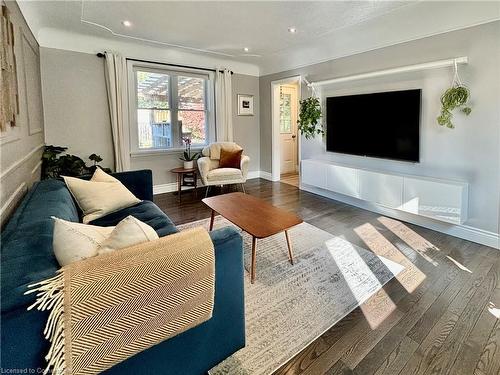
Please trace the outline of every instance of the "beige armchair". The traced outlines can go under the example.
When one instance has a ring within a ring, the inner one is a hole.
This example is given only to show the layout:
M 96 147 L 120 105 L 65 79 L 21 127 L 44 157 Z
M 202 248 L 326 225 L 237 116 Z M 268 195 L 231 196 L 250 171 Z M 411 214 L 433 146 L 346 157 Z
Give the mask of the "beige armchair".
M 202 156 L 197 160 L 199 170 L 203 184 L 207 187 L 206 195 L 207 197 L 210 186 L 219 185 L 240 184 L 242 188 L 243 192 L 245 192 L 244 184 L 247 178 L 250 158 L 246 155 L 242 155 L 241 160 L 240 169 L 234 168 L 219 168 L 220 151 L 223 148 L 227 150 L 241 150 L 242 148 L 234 142 L 217 142 L 209 145 L 202 150 Z

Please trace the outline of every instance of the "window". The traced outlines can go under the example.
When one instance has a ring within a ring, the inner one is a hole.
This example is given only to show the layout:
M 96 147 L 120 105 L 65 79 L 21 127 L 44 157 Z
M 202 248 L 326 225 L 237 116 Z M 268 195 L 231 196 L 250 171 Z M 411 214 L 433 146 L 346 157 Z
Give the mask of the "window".
M 152 150 L 178 149 L 183 147 L 182 138 L 189 137 L 194 147 L 206 145 L 210 142 L 214 124 L 213 112 L 209 109 L 213 94 L 212 75 L 190 71 L 176 71 L 154 68 L 147 66 L 132 66 L 131 70 L 135 87 L 134 94 L 131 98 L 131 134 L 132 150 L 137 152 Z
M 280 87 L 280 133 L 291 133 L 292 116 L 291 115 L 291 107 L 292 103 L 291 102 L 292 98 L 290 93 L 284 93 L 282 87 Z

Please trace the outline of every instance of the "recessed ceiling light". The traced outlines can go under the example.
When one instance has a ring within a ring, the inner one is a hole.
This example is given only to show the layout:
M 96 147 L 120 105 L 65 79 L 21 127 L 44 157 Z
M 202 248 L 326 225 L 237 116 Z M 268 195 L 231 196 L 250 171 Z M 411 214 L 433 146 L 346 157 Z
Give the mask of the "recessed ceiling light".
M 133 24 L 129 21 L 127 20 L 123 20 L 125 21 L 122 21 L 122 24 L 127 27 L 131 27 L 132 25 Z
M 243 48 L 244 52 L 249 52 L 249 48 L 247 47 L 245 47 Z
M 288 32 L 292 33 L 296 33 L 297 31 L 298 30 L 294 27 L 289 27 L 288 30 Z

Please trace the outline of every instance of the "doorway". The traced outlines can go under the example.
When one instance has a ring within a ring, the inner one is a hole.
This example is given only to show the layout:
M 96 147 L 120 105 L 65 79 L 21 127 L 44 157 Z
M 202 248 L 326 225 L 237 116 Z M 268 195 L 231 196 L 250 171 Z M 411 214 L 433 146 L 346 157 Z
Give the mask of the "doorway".
M 296 186 L 300 185 L 299 184 L 300 137 L 298 135 L 297 125 L 300 95 L 300 77 L 292 77 L 287 79 L 272 82 L 272 125 L 273 129 L 272 136 L 272 177 L 273 181 L 279 181 Z
M 287 85 L 280 85 L 280 105 L 279 109 L 280 113 L 279 125 L 280 129 L 280 151 L 281 155 L 280 166 L 280 174 L 281 176 L 285 175 L 296 174 L 298 170 L 298 158 L 297 135 L 297 120 L 298 114 L 297 110 L 298 106 L 298 89 L 297 85 L 285 84 Z

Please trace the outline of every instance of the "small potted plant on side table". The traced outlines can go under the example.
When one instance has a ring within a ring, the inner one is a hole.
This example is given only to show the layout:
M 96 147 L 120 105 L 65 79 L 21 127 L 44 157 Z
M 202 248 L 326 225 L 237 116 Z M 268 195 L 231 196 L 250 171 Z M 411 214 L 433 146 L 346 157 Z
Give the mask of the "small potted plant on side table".
M 179 159 L 183 161 L 184 170 L 185 169 L 193 169 L 194 167 L 194 160 L 198 159 L 199 153 L 195 152 L 196 153 L 191 154 L 191 146 L 192 140 L 188 137 L 183 137 L 182 140 L 185 145 L 185 149 L 183 153 L 183 156 Z

